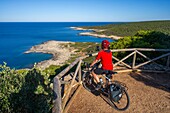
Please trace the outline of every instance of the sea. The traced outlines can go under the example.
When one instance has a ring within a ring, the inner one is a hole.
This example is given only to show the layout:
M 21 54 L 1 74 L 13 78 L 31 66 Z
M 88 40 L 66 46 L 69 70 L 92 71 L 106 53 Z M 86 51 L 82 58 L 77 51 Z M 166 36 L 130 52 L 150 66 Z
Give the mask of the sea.
M 81 42 L 97 42 L 99 43 L 106 38 L 105 37 L 101 38 L 99 38 L 91 36 L 83 36 L 77 35 L 81 32 L 88 32 L 86 31 L 79 31 L 71 29 L 70 27 L 92 26 L 98 26 L 110 24 L 119 24 L 122 22 L 0 22 L 0 65 L 4 64 L 5 61 L 9 67 L 17 69 L 28 68 L 32 67 L 36 62 L 40 62 L 44 60 L 50 59 L 53 56 L 49 54 L 37 53 L 33 53 L 25 54 L 24 52 L 30 49 L 32 46 L 37 45 L 50 40 L 62 41 Z M 107 39 L 111 42 L 115 40 L 109 39 Z

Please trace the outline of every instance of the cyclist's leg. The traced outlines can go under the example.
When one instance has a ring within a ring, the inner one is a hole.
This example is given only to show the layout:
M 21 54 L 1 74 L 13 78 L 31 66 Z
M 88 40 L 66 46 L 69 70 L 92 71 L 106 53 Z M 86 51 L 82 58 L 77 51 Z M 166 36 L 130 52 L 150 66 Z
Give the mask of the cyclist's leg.
M 99 68 L 97 69 L 95 69 L 92 73 L 93 76 L 97 83 L 101 82 L 100 81 L 98 75 L 102 74 L 101 73 L 101 69 Z
M 111 70 L 103 70 L 103 75 L 104 73 L 106 77 L 110 79 L 110 80 L 106 80 L 107 84 L 108 85 L 112 83 L 111 81 L 112 81 L 112 77 L 113 75 Z
M 98 75 L 101 75 L 103 72 L 103 70 L 99 68 L 97 69 L 96 69 L 92 72 L 92 76 L 93 74 L 95 81 L 96 79 L 97 85 L 96 90 L 99 90 L 101 87 L 101 83 L 99 79 Z

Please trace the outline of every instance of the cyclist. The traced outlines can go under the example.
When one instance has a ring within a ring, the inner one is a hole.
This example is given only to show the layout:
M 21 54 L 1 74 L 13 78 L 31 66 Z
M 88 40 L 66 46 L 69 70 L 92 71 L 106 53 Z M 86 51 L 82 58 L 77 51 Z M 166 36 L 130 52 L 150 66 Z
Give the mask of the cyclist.
M 96 75 L 100 75 L 106 72 L 107 71 L 111 70 L 111 71 L 113 70 L 112 57 L 112 53 L 109 48 L 110 43 L 109 42 L 108 40 L 103 40 L 101 44 L 101 46 L 102 50 L 98 52 L 98 54 L 96 58 L 92 63 L 90 66 L 91 66 L 91 67 L 99 61 L 101 61 L 102 67 L 103 68 L 98 68 L 93 71 L 92 74 L 93 75 L 95 80 L 96 80 L 97 84 L 96 90 L 99 90 L 101 87 L 101 83 L 98 76 Z

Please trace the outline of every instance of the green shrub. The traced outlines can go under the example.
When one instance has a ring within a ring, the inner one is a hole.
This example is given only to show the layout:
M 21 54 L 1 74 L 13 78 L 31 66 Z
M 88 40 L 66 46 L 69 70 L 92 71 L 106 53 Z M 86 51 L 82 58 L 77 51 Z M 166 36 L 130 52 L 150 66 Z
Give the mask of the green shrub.
M 26 72 L 20 73 L 19 73 L 15 70 L 14 69 L 10 69 L 9 66 L 8 68 L 5 62 L 4 65 L 0 65 L 0 112 L 12 112 L 13 110 L 11 100 L 12 102 L 11 97 L 11 96 L 13 93 L 17 93 L 21 90 L 22 86 L 22 82 L 23 83 Z
M 52 105 L 52 84 L 50 81 L 50 74 L 47 73 L 34 68 L 30 70 L 20 70 L 20 71 L 12 69 L 6 66 L 6 62 L 4 65 L 0 65 L 0 88 L 1 86 L 0 93 L 0 112 L 3 113 L 47 113 L 51 111 Z
M 111 43 L 111 49 L 115 49 L 132 48 L 156 48 L 154 49 L 159 48 L 159 49 L 161 48 L 163 49 L 170 48 L 170 35 L 165 34 L 161 32 L 155 31 L 138 31 L 134 36 L 130 36 L 122 38 L 115 42 Z

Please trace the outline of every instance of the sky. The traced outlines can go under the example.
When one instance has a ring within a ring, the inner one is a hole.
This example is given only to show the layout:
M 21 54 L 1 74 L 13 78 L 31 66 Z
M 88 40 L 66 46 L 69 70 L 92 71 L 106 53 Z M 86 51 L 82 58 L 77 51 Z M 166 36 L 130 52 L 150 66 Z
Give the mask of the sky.
M 170 20 L 170 0 L 0 0 L 0 22 L 122 22 L 141 21 L 162 20 Z

